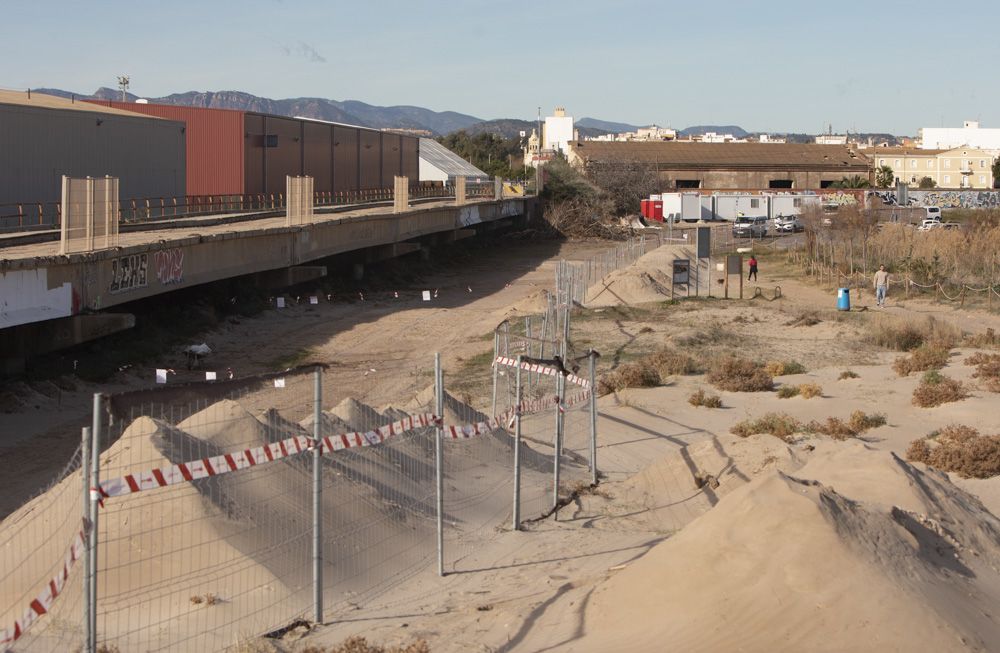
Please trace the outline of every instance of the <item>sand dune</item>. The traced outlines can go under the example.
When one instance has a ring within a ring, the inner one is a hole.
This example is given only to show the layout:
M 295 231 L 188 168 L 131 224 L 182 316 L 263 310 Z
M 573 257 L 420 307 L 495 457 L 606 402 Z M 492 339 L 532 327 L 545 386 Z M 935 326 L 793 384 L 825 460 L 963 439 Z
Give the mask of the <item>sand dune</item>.
M 693 651 L 855 650 L 946 651 L 989 650 L 1000 638 L 1000 626 L 992 607 L 1000 597 L 996 562 L 1000 553 L 1000 522 L 976 499 L 953 485 L 944 475 L 919 469 L 890 453 L 870 450 L 863 445 L 830 443 L 794 475 L 772 469 L 722 499 L 717 506 L 622 571 L 614 572 L 596 591 L 586 613 L 587 636 L 579 650 L 645 651 L 662 649 Z

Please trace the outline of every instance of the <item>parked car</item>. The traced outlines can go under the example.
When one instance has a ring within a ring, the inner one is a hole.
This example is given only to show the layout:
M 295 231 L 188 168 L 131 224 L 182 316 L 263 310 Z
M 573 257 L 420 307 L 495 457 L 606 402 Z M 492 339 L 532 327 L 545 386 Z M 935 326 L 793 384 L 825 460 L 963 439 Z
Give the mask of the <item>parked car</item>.
M 795 233 L 804 231 L 804 225 L 798 217 L 792 216 L 780 216 L 775 219 L 775 228 L 777 232 L 784 233 Z
M 918 231 L 928 231 L 942 227 L 942 222 L 938 219 L 935 218 L 931 219 L 924 219 L 918 227 Z
M 732 232 L 734 237 L 755 237 L 759 238 L 767 235 L 767 218 L 764 216 L 757 216 L 753 217 L 747 216 L 739 216 L 734 223 Z

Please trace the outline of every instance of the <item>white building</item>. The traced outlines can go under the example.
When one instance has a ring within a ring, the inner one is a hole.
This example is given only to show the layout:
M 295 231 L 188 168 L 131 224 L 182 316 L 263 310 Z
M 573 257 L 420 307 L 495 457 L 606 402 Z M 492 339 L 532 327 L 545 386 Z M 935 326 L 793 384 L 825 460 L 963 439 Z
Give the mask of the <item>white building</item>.
M 824 134 L 815 137 L 815 143 L 823 145 L 848 145 L 848 135 L 828 134 Z
M 565 155 L 567 154 L 567 143 L 576 139 L 573 117 L 567 116 L 563 107 L 556 107 L 553 116 L 546 117 L 543 125 L 542 150 L 558 151 Z
M 920 149 L 950 150 L 964 146 L 983 150 L 1000 151 L 1000 129 L 995 128 L 981 129 L 978 121 L 964 121 L 962 128 L 921 128 L 920 133 Z

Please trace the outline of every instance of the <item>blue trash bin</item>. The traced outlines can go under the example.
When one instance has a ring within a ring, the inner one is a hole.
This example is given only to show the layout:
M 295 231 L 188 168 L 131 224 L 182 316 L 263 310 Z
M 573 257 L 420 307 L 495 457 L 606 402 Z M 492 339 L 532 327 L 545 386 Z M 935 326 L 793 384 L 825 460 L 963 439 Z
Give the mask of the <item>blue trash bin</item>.
M 850 288 L 839 288 L 837 298 L 837 309 L 841 311 L 850 311 Z

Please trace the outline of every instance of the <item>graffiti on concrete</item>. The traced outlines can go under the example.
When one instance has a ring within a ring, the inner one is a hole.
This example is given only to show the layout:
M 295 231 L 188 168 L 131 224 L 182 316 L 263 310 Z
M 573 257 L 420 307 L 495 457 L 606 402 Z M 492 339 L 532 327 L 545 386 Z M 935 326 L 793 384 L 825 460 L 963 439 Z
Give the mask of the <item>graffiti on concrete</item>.
M 854 205 L 858 202 L 857 198 L 854 194 L 839 192 L 834 193 L 824 194 L 822 196 L 822 203 L 829 205 L 835 205 L 839 206 Z
M 144 253 L 119 257 L 111 260 L 111 280 L 109 292 L 113 294 L 129 291 L 147 286 L 148 255 Z
M 179 248 L 157 251 L 154 258 L 157 278 L 164 285 L 178 284 L 183 282 L 184 256 L 184 250 Z
M 1000 207 L 1000 190 L 911 190 L 906 193 L 908 197 L 907 206 L 950 208 L 979 209 L 994 208 Z M 898 205 L 896 190 L 881 190 L 871 191 L 869 197 L 881 200 L 885 205 L 894 206 Z

